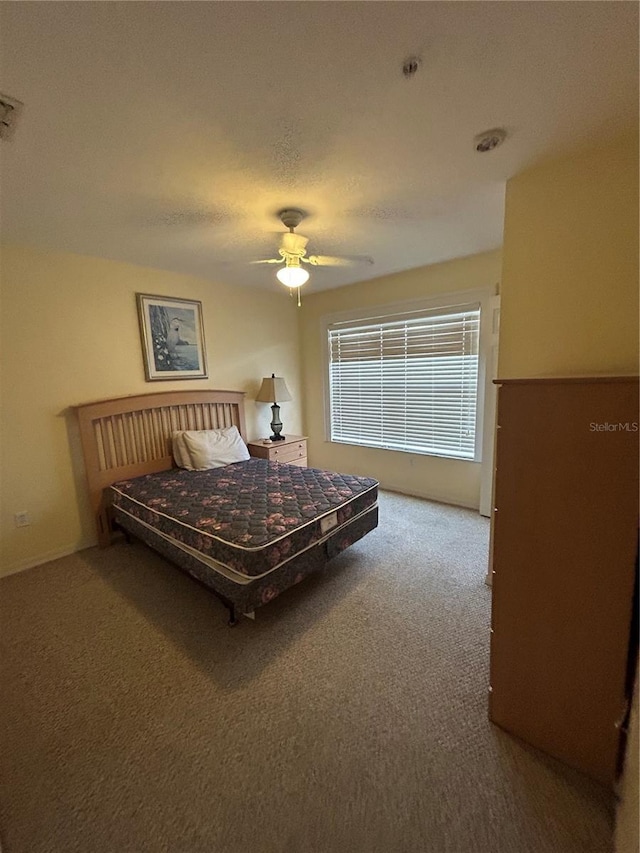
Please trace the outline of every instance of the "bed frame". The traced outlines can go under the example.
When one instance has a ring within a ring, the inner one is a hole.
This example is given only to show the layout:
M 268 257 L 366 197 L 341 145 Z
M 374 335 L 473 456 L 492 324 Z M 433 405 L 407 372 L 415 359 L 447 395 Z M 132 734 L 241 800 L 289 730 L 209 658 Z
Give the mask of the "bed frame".
M 235 425 L 247 442 L 244 409 L 244 392 L 212 390 L 207 389 L 162 392 L 123 397 L 75 406 L 79 422 L 89 493 L 100 547 L 106 547 L 111 543 L 114 531 L 104 491 L 116 481 L 174 468 L 171 434 L 176 430 L 216 429 Z
M 229 625 L 236 625 L 238 612 L 253 618 L 254 610 L 309 574 L 323 569 L 327 562 L 378 524 L 377 504 L 350 522 L 347 535 L 341 527 L 340 533 L 322 540 L 314 547 L 299 553 L 267 578 L 239 587 L 229 579 L 219 576 L 213 584 L 199 561 L 171 543 L 149 535 L 144 526 L 133 523 L 116 525 L 110 503 L 109 487 L 116 482 L 175 468 L 172 453 L 172 433 L 176 430 L 216 429 L 235 425 L 246 442 L 244 392 L 209 390 L 187 390 L 145 394 L 85 404 L 75 407 L 79 422 L 90 499 L 96 525 L 98 542 L 101 547 L 109 546 L 117 529 L 121 530 L 127 539 L 132 534 L 203 584 L 220 599 L 229 610 Z

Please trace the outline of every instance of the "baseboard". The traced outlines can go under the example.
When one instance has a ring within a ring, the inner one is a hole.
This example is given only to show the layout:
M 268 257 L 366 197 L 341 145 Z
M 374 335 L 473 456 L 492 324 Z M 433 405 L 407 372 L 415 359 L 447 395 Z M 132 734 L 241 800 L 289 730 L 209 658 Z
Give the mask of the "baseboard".
M 454 500 L 449 497 L 445 497 L 424 492 L 418 490 L 408 489 L 402 486 L 379 481 L 380 490 L 415 497 L 434 502 L 474 510 L 479 512 L 479 505 L 476 503 Z
M 41 554 L 35 557 L 24 560 L 11 564 L 0 572 L 0 577 L 4 577 L 30 569 L 35 567 L 72 554 L 92 546 L 96 544 L 94 540 L 89 542 L 71 545 L 52 551 Z
M 10 565 L 0 572 L 0 577 L 8 576 L 69 555 L 95 545 L 95 541 L 88 542 L 72 545 L 41 554 L 35 557 L 20 561 Z M 422 492 L 415 490 L 409 490 L 399 485 L 380 482 L 380 490 L 411 496 L 447 505 L 480 511 L 477 504 L 455 501 L 450 498 Z

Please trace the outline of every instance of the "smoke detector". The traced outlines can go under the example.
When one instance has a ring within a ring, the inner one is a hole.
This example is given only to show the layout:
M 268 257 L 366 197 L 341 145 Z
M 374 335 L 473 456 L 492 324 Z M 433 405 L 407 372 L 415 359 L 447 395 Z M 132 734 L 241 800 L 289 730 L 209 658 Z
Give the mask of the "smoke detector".
M 16 122 L 23 107 L 23 103 L 6 95 L 0 94 L 0 139 L 6 139 L 10 138 L 14 131 Z
M 494 149 L 503 143 L 507 135 L 505 130 L 501 128 L 495 128 L 477 135 L 474 139 L 474 147 L 477 152 L 482 153 L 493 150 Z

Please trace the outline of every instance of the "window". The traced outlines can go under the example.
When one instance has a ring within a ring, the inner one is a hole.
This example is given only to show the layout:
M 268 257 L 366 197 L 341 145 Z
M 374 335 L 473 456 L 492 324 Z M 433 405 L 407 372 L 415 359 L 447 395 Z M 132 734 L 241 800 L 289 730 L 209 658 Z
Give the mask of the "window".
M 332 323 L 328 324 L 329 384 L 329 432 L 331 441 L 472 460 L 478 459 L 476 434 L 479 364 L 480 306 L 476 303 Z

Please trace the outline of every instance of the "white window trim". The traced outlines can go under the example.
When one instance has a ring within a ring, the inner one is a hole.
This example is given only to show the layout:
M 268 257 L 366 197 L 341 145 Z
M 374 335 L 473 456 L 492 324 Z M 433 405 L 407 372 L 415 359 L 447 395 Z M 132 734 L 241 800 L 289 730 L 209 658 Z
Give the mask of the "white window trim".
M 492 298 L 496 295 L 497 287 L 493 285 L 474 289 L 444 293 L 425 298 L 374 306 L 364 309 L 353 309 L 322 316 L 320 320 L 322 340 L 324 419 L 325 441 L 334 444 L 347 444 L 347 442 L 333 442 L 331 436 L 328 333 L 330 326 L 339 323 L 375 321 L 403 314 L 426 312 L 442 309 L 455 309 L 480 305 L 480 319 L 478 365 L 478 389 L 476 411 L 476 428 L 474 454 L 473 460 L 453 459 L 459 462 L 482 463 L 482 458 L 484 427 L 484 413 L 487 384 L 491 379 L 487 370 L 487 365 L 492 343 Z M 441 456 L 435 453 L 411 451 L 412 455 Z M 384 452 L 408 452 L 396 450 L 388 451 L 383 448 L 366 448 Z M 360 447 L 365 445 L 353 444 L 352 446 Z

